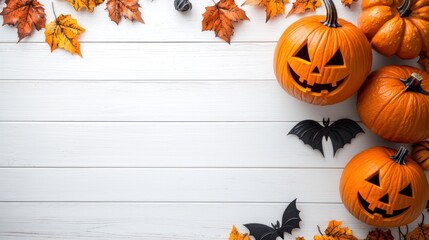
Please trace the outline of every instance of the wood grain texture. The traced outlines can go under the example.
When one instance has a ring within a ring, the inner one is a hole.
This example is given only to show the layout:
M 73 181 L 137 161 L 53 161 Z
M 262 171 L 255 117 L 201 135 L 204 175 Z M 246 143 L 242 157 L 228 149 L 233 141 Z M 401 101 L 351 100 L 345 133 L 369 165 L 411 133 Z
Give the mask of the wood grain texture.
M 119 201 L 200 202 L 284 202 L 286 196 L 293 196 L 304 202 L 340 202 L 338 187 L 342 169 L 238 169 L 170 168 L 163 169 L 155 168 L 60 168 L 17 169 L 1 168 L 0 173 L 0 201 Z M 311 186 L 312 191 L 302 191 L 302 186 Z
M 319 152 L 304 144 L 295 136 L 287 134 L 297 122 L 216 122 L 198 123 L 194 122 L 170 123 L 149 122 L 145 123 L 128 122 L 110 123 L 78 123 L 62 122 L 54 123 L 50 122 L 34 123 L 8 123 L 2 122 L 0 126 L 0 166 L 8 167 L 231 167 L 238 168 L 267 167 L 342 168 L 355 155 L 361 151 L 375 145 L 391 145 L 371 133 L 365 127 L 366 134 L 360 134 L 349 144 L 339 151 L 334 158 L 330 141 L 324 143 L 325 159 Z
M 268 225 L 281 218 L 281 214 L 288 203 L 264 204 L 239 203 L 235 204 L 199 203 L 188 204 L 174 203 L 163 204 L 159 203 L 0 203 L 0 238 L 4 240 L 19 240 L 74 239 L 87 240 L 91 239 L 110 240 L 168 240 L 176 239 L 187 240 L 198 240 L 202 239 L 219 240 L 226 240 L 233 223 L 243 232 L 247 231 L 242 224 L 254 222 L 260 222 Z M 300 215 L 303 220 L 300 224 L 301 228 L 294 230 L 292 235 L 285 234 L 286 239 L 292 239 L 296 236 L 303 236 L 310 240 L 317 232 L 317 224 L 322 228 L 327 227 L 327 222 L 332 219 L 342 219 L 345 225 L 352 229 L 355 235 L 361 239 L 365 237 L 370 227 L 358 221 L 340 204 L 313 204 L 301 203 L 298 198 L 297 207 L 302 210 Z M 392 228 L 392 233 L 397 237 L 397 230 Z M 417 223 L 412 223 L 409 228 L 415 227 Z
M 272 42 L 264 43 L 238 43 L 230 45 L 223 43 L 128 43 L 91 43 L 82 43 L 81 48 L 83 58 L 72 56 L 67 52 L 59 49 L 51 53 L 47 43 L 32 43 L 22 44 L 8 43 L 0 44 L 0 57 L 13 56 L 0 64 L 0 79 L 13 80 L 31 79 L 50 80 L 275 80 L 272 63 L 276 43 Z M 390 63 L 399 62 L 393 58 L 386 58 L 374 53 L 373 70 Z M 410 64 L 417 65 L 416 60 L 401 61 L 401 64 Z
M 84 81 L 4 81 L 0 83 L 0 121 L 7 121 L 300 121 L 307 118 L 320 120 L 324 117 L 335 119 L 346 117 L 359 120 L 355 108 L 355 97 L 337 105 L 321 107 L 307 104 L 299 101 L 287 95 L 275 81 L 221 81 L 211 82 L 205 81 L 171 82 L 145 82 L 123 81 L 106 82 Z

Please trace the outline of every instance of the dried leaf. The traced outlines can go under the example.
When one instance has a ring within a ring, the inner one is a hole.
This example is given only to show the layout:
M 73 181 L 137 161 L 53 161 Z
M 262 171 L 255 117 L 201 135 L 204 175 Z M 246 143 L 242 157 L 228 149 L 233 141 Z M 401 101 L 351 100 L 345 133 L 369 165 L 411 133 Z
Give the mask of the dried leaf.
M 326 233 L 324 235 L 320 236 L 314 236 L 314 240 L 357 240 L 357 238 L 353 235 L 352 230 L 351 230 L 347 227 L 341 227 L 342 223 L 341 221 L 331 220 L 329 224 L 324 233 Z
M 0 14 L 3 15 L 3 25 L 8 24 L 8 25 L 17 26 L 19 39 L 18 42 L 24 38 L 30 35 L 34 27 L 38 30 L 45 27 L 46 18 L 45 11 L 42 4 L 41 4 L 36 0 L 7 0 L 6 3 L 7 5 Z
M 419 224 L 416 229 L 406 234 L 406 240 L 429 240 L 429 224 Z
M 304 239 L 306 238 L 302 237 L 299 236 L 294 239 L 296 240 L 306 240 Z
M 45 35 L 46 39 L 45 41 L 50 45 L 51 52 L 57 48 L 62 48 L 68 51 L 73 54 L 75 53 L 82 57 L 80 50 L 80 45 L 77 39 L 77 37 L 85 31 L 85 29 L 78 25 L 77 21 L 70 16 L 72 15 L 63 15 L 61 14 L 58 18 L 46 25 Z
M 286 3 L 289 3 L 289 0 L 247 0 L 241 5 L 257 5 L 260 7 L 265 7 L 266 9 L 266 22 L 268 22 L 271 18 L 276 16 L 279 14 L 285 14 L 285 9 L 284 7 Z
M 422 65 L 425 69 L 426 72 L 429 72 L 429 57 L 425 52 L 421 52 L 420 55 L 420 59 L 419 57 L 418 63 Z M 429 207 L 429 201 L 428 203 L 428 209 Z
M 122 17 L 126 18 L 132 21 L 136 20 L 142 23 L 144 23 L 144 22 L 141 16 L 141 12 L 139 10 L 140 5 L 138 4 L 138 0 L 108 0 L 106 5 L 106 9 L 107 9 L 109 13 L 109 17 L 118 25 Z
M 384 231 L 380 229 L 376 229 L 374 230 L 369 232 L 365 240 L 394 240 L 394 237 L 392 235 L 390 230 Z
M 307 10 L 311 11 L 315 11 L 317 7 L 321 6 L 321 0 L 296 0 L 293 4 L 293 6 L 291 10 L 289 12 L 287 16 L 290 16 L 291 14 L 298 13 L 303 13 L 307 11 Z
M 234 27 L 232 23 L 244 20 L 249 20 L 244 11 L 236 5 L 234 0 L 221 0 L 213 6 L 206 7 L 206 11 L 203 15 L 202 27 L 202 31 L 208 31 L 212 30 L 215 31 L 215 35 L 220 38 L 229 43 L 231 38 L 233 34 Z
M 350 8 L 353 3 L 353 2 L 357 2 L 357 0 L 342 0 L 340 1 L 344 4 L 343 5 Z
M 76 11 L 80 11 L 81 9 L 86 8 L 88 11 L 93 12 L 94 8 L 100 4 L 104 2 L 104 0 L 65 0 L 67 1 L 73 6 Z
M 229 240 L 250 240 L 248 235 L 247 233 L 241 234 L 240 234 L 237 229 L 233 224 L 233 227 L 230 234 Z

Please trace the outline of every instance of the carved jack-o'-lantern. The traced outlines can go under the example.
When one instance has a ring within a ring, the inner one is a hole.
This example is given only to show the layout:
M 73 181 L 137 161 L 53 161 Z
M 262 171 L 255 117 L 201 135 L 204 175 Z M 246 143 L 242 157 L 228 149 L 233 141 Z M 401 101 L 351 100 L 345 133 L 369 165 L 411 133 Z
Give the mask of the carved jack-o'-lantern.
M 429 195 L 429 187 L 427 178 L 422 168 L 407 155 L 407 150 L 403 147 L 397 152 L 393 149 L 382 147 L 373 147 L 362 152 L 357 155 L 347 164 L 342 175 L 340 183 L 340 192 L 343 203 L 350 213 L 360 220 L 370 225 L 381 227 L 395 227 L 404 225 L 410 223 L 420 216 L 426 205 Z
M 320 105 L 330 105 L 345 100 L 356 92 L 363 83 L 371 68 L 372 60 L 371 46 L 365 36 L 356 26 L 342 19 L 337 19 L 337 13 L 332 0 L 324 0 L 327 11 L 327 16 L 311 16 L 302 18 L 287 28 L 279 40 L 276 49 L 274 59 L 274 68 L 277 79 L 284 89 L 293 96 L 305 102 Z

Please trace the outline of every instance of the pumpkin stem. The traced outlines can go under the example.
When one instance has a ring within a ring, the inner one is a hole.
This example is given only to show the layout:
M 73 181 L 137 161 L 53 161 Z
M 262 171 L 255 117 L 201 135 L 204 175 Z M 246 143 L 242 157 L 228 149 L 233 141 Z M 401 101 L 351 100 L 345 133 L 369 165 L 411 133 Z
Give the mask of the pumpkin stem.
M 412 73 L 406 80 L 401 79 L 405 86 L 405 90 L 406 92 L 409 91 L 420 93 L 425 95 L 429 95 L 429 93 L 422 89 L 421 84 L 423 77 L 420 75 L 416 73 Z
M 401 146 L 397 153 L 395 154 L 397 155 L 391 156 L 391 160 L 392 159 L 397 163 L 401 165 L 406 165 L 405 160 L 406 154 L 407 156 L 408 151 L 405 147 Z
M 332 0 L 323 0 L 326 10 L 326 18 L 324 21 L 320 22 L 326 26 L 334 28 L 341 27 L 341 26 L 338 22 L 337 10 Z
M 410 8 L 411 6 L 411 0 L 404 0 L 401 6 L 396 9 L 399 11 L 401 17 L 408 17 L 411 13 L 412 12 Z

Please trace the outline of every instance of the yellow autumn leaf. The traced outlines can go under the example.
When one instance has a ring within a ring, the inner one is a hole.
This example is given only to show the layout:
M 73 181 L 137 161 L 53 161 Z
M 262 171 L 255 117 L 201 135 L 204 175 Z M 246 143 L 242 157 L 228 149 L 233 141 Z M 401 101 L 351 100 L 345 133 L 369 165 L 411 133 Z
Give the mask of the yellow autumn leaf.
M 82 9 L 82 8 L 86 8 L 88 11 L 93 12 L 94 8 L 98 5 L 104 2 L 104 0 L 65 0 L 67 1 L 73 6 L 76 11 L 78 11 Z
M 241 234 L 240 234 L 237 229 L 233 224 L 233 227 L 230 234 L 229 240 L 250 240 L 248 235 L 247 233 Z
M 351 230 L 347 227 L 341 227 L 342 223 L 341 221 L 331 220 L 328 225 L 328 226 L 324 232 L 325 234 L 321 236 L 314 236 L 314 240 L 357 240 L 357 239 L 353 234 Z
M 64 15 L 62 14 L 53 21 L 46 25 L 45 30 L 45 40 L 50 46 L 51 52 L 57 48 L 62 48 L 68 51 L 73 54 L 77 54 L 82 57 L 80 49 L 80 44 L 76 38 L 86 30 L 78 25 L 77 21 L 70 16 L 72 15 Z
M 429 224 L 425 224 L 421 223 L 423 224 L 419 224 L 417 228 L 410 232 L 406 234 L 406 240 L 425 240 L 429 239 Z

